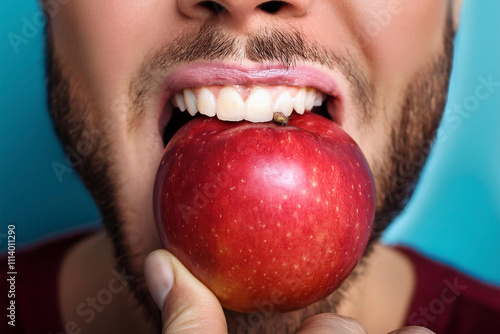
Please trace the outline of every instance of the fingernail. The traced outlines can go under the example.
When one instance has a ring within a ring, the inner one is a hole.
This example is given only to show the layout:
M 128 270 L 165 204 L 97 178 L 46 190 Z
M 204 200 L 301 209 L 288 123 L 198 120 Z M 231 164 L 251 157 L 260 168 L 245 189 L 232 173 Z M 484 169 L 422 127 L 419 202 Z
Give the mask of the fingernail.
M 146 257 L 144 268 L 145 266 L 145 278 L 150 292 L 158 307 L 162 309 L 166 298 L 174 282 L 174 276 L 171 262 L 167 254 L 163 251 L 155 251 Z
M 363 325 L 355 319 L 339 316 L 338 318 L 332 327 L 332 333 L 353 333 L 351 334 L 357 333 L 361 334 L 361 333 L 365 334 L 367 333 Z

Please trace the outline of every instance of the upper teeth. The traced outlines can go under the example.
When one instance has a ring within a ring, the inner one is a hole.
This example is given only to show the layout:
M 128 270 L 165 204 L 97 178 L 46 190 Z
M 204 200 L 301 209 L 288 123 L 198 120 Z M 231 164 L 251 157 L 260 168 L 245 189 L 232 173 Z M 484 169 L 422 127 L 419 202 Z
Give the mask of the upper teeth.
M 287 86 L 262 86 L 249 88 L 240 86 L 211 86 L 213 87 L 187 88 L 175 95 L 171 100 L 172 105 L 182 111 L 187 110 L 193 117 L 197 112 L 210 117 L 217 116 L 219 119 L 227 121 L 237 121 L 246 120 L 252 122 L 266 122 L 272 120 L 274 112 L 281 112 L 288 117 L 294 110 L 301 115 L 305 110 L 310 110 L 316 106 L 320 106 L 327 96 L 313 88 L 302 88 Z

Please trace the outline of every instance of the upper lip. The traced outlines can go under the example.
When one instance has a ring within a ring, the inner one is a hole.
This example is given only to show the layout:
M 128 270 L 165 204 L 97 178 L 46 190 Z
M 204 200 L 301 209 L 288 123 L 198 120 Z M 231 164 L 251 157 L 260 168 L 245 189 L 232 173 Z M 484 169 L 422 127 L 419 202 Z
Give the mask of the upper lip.
M 195 62 L 178 67 L 171 72 L 164 80 L 162 92 L 163 92 L 161 108 L 163 114 L 167 102 L 174 94 L 185 88 L 192 88 L 205 86 L 224 85 L 246 85 L 250 86 L 263 85 L 284 85 L 300 87 L 312 87 L 330 96 L 335 98 L 336 112 L 341 112 L 340 104 L 342 104 L 343 98 L 338 85 L 332 77 L 323 71 L 310 65 L 302 64 L 287 68 L 279 64 L 258 64 L 249 66 L 220 62 Z

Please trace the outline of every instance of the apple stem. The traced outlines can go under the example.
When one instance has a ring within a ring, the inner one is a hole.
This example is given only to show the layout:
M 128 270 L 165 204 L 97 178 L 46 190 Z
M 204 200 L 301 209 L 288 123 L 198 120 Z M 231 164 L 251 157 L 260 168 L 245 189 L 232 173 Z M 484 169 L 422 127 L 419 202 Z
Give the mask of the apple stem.
M 286 116 L 281 112 L 274 112 L 273 117 L 274 122 L 280 125 L 282 125 L 284 126 L 288 124 L 289 118 L 290 117 Z

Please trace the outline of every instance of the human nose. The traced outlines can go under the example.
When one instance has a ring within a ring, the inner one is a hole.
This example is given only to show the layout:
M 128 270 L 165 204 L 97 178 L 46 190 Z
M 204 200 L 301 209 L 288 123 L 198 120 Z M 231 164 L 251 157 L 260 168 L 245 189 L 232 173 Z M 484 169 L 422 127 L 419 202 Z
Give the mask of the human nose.
M 267 15 L 271 15 L 278 18 L 290 19 L 296 17 L 300 17 L 306 14 L 313 0 L 298 0 L 276 1 L 248 0 L 220 0 L 216 1 L 184 0 L 177 0 L 177 5 L 180 12 L 186 17 L 192 19 L 206 21 L 215 18 L 227 20 L 240 25 L 245 24 L 260 16 Z

